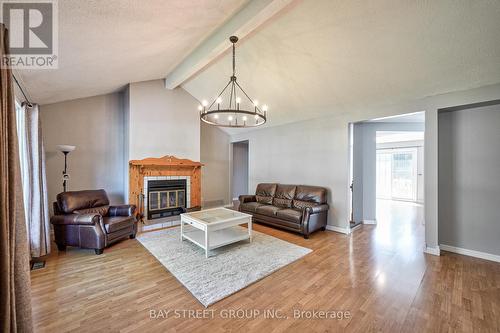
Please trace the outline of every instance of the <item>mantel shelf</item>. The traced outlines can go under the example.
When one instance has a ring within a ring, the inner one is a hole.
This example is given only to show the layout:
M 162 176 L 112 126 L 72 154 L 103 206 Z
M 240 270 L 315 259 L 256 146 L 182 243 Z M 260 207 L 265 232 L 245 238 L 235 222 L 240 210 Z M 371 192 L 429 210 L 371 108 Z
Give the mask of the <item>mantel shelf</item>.
M 129 165 L 142 166 L 151 166 L 184 167 L 201 167 L 204 165 L 200 162 L 196 162 L 188 159 L 180 159 L 173 156 L 167 156 L 169 155 L 158 158 L 147 158 L 140 160 L 133 160 L 129 161 Z

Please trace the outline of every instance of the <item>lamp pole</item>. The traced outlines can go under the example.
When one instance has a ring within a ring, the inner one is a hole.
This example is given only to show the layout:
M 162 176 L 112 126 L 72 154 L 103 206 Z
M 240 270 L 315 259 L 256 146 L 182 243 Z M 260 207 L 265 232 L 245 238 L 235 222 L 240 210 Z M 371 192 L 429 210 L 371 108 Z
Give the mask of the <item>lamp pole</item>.
M 67 190 L 67 182 L 68 178 L 67 171 L 67 156 L 69 152 L 70 151 L 63 151 L 64 157 L 64 162 L 63 179 L 63 192 L 66 192 Z
M 67 183 L 69 179 L 68 169 L 67 160 L 67 155 L 71 152 L 76 148 L 75 146 L 67 145 L 57 145 L 57 150 L 61 151 L 64 155 L 64 170 L 62 171 L 63 179 L 63 191 L 66 192 L 67 190 Z

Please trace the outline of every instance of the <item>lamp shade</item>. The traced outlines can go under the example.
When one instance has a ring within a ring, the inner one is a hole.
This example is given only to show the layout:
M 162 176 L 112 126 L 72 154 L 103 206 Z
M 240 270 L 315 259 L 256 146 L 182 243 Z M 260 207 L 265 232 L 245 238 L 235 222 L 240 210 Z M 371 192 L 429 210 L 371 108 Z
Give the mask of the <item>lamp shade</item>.
M 68 145 L 57 145 L 56 147 L 58 151 L 60 151 L 64 153 L 68 153 L 74 150 L 75 150 L 76 146 Z

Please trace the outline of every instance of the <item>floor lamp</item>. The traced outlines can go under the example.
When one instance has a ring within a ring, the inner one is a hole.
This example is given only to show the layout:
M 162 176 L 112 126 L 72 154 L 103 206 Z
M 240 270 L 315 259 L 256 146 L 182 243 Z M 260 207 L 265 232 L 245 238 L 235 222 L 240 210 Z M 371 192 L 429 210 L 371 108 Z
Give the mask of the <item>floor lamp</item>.
M 63 180 L 63 191 L 66 192 L 67 190 L 67 182 L 69 179 L 69 175 L 67 172 L 67 155 L 76 148 L 75 146 L 67 145 L 58 145 L 57 148 L 60 151 L 64 154 L 64 161 Z

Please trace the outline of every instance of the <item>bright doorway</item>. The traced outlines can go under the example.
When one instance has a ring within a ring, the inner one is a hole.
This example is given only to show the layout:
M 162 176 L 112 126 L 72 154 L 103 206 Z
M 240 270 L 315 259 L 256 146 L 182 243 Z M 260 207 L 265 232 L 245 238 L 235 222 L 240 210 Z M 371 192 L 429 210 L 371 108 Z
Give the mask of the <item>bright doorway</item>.
M 423 153 L 424 131 L 408 131 L 404 132 L 390 131 L 377 131 L 376 136 L 377 143 L 376 154 L 376 195 L 377 199 L 384 199 L 417 202 L 422 203 L 424 191 L 423 174 L 423 161 L 424 155 Z
M 364 121 L 351 124 L 349 128 L 350 154 L 351 194 L 351 228 L 355 228 L 360 224 L 380 224 L 386 222 L 388 216 L 398 216 L 398 218 L 405 218 L 404 212 L 408 207 L 408 219 L 414 210 L 414 205 L 419 205 L 418 211 L 423 210 L 424 196 L 424 146 L 425 112 L 419 112 L 410 114 Z M 397 214 L 391 211 L 397 207 Z M 412 221 L 421 220 L 411 218 Z

